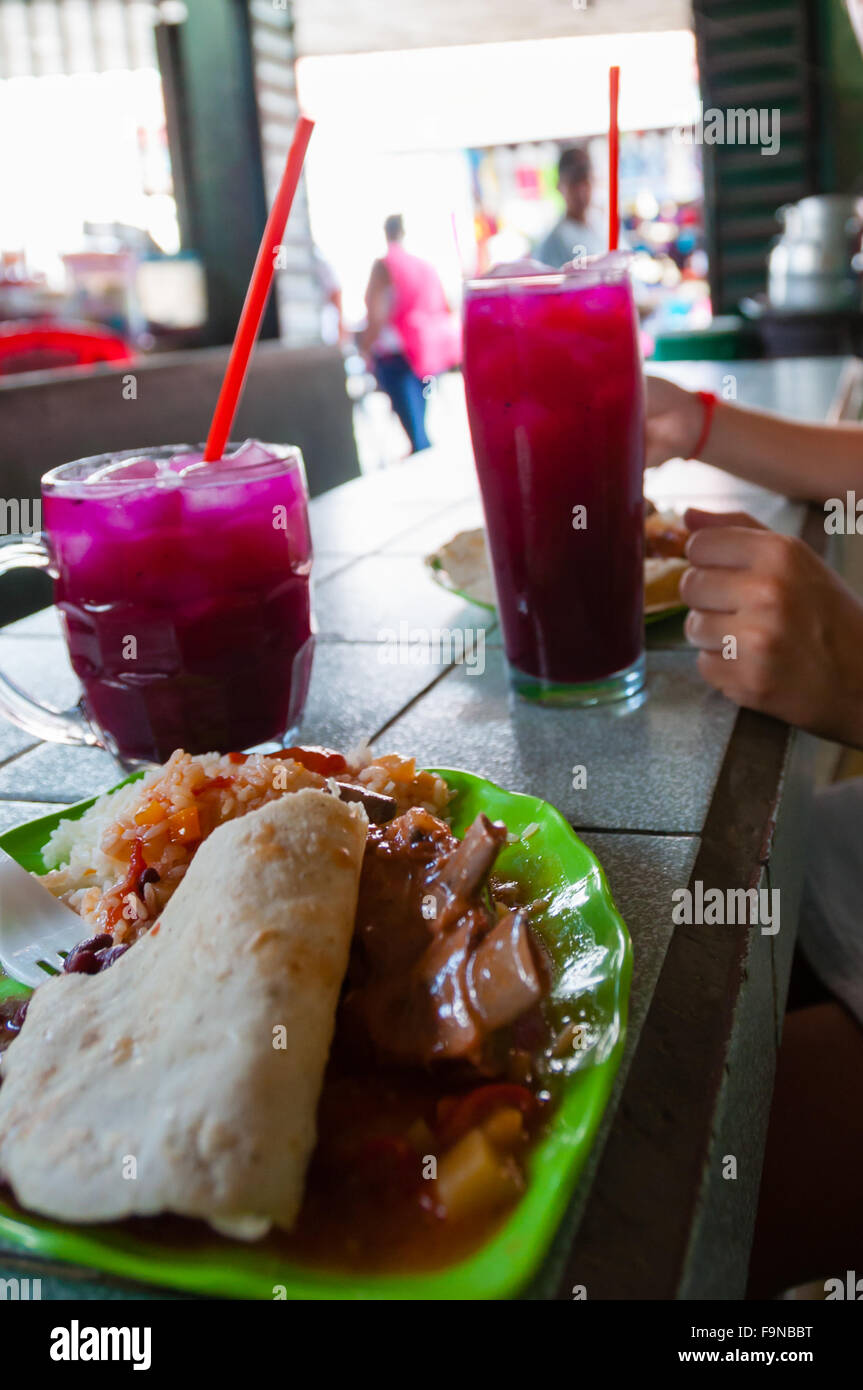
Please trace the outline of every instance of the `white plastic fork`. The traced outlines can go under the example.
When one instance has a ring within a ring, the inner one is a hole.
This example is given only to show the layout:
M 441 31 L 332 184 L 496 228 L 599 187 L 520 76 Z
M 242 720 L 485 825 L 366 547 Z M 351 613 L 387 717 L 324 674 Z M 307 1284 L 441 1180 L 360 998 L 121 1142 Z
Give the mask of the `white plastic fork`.
M 7 974 L 20 982 L 35 988 L 63 969 L 65 955 L 75 947 L 85 934 L 80 917 L 53 896 L 39 881 L 37 877 L 29 873 L 4 851 L 0 849 L 0 965 Z

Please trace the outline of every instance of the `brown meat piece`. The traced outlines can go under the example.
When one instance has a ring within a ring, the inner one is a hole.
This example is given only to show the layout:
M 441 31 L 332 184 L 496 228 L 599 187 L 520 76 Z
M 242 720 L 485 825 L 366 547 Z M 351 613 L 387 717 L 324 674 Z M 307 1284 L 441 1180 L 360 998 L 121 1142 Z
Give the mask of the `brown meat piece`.
M 341 1014 L 350 1034 L 361 1033 L 381 1060 L 411 1065 L 458 1058 L 477 1060 L 489 1033 L 512 1021 L 540 998 L 543 991 L 523 917 L 510 913 L 499 922 L 482 895 L 487 878 L 506 836 L 506 827 L 479 815 L 460 843 L 442 820 L 416 807 L 386 825 L 370 828 L 362 876 L 353 951 Z

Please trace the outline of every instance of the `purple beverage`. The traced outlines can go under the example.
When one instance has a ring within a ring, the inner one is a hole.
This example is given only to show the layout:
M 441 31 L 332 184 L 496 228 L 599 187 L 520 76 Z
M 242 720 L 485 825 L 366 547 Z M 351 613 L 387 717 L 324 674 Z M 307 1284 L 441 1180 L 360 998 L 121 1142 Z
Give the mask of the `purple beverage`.
M 635 693 L 643 684 L 643 388 L 635 308 L 624 260 L 611 255 L 574 271 L 472 281 L 466 290 L 464 367 L 470 423 L 507 655 L 514 687 L 526 697 L 560 703 L 590 704 Z
M 84 460 L 52 471 L 43 481 L 43 512 L 57 605 L 62 615 L 72 664 L 83 687 L 83 708 L 106 746 L 130 763 L 163 761 L 178 746 L 193 753 L 237 750 L 282 737 L 299 722 L 307 691 L 313 648 L 310 590 L 311 551 L 302 460 L 298 451 L 248 443 L 216 463 L 201 464 L 202 452 L 177 447 Z

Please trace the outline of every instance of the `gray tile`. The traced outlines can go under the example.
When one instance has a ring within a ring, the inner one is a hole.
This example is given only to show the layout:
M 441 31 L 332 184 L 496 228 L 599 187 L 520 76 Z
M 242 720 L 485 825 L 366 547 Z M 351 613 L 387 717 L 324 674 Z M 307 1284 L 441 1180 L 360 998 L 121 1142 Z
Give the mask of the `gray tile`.
M 386 544 L 382 550 L 383 554 L 415 556 L 421 559 L 453 538 L 459 532 L 484 526 L 481 502 L 478 495 L 474 498 L 466 499 L 418 526 L 410 529 Z
M 409 528 L 421 524 L 446 507 L 447 498 L 432 502 L 425 500 L 397 500 L 376 488 L 354 491 L 350 485 L 317 498 L 310 510 L 310 523 L 314 548 L 317 554 L 342 553 L 361 555 L 374 551 Z
M 405 713 L 386 734 L 388 747 L 413 752 L 424 764 L 468 768 L 514 790 L 537 794 L 555 803 L 575 826 L 698 835 L 703 827 L 718 772 L 738 710 L 699 678 L 692 653 L 649 652 L 647 699 L 635 710 L 621 703 L 580 710 L 558 710 L 529 705 L 510 694 L 501 651 L 490 646 L 483 675 L 455 667 L 420 703 Z M 573 790 L 573 767 L 585 767 L 587 788 Z
M 451 441 L 445 446 L 434 447 L 396 465 L 365 475 L 360 485 L 364 491 L 385 501 L 420 501 L 442 507 L 474 494 L 477 486 L 474 460 L 469 440 L 466 436 L 459 441 Z M 356 483 L 348 486 L 356 489 Z
M 309 509 L 313 539 L 318 553 L 367 554 L 380 548 L 410 528 L 419 526 L 477 492 L 472 458 L 468 452 L 446 449 L 432 449 L 399 465 L 366 475 L 313 500 Z
M 38 701 L 47 703 L 57 709 L 67 709 L 78 703 L 81 693 L 81 688 L 70 665 L 65 644 L 61 638 L 40 638 L 5 635 L 0 636 L 0 668 L 24 692 Z
M 659 977 L 673 930 L 671 915 L 673 890 L 687 886 L 700 844 L 699 837 L 657 837 L 642 835 L 587 833 L 582 837 L 603 864 L 615 902 L 630 932 L 633 945 L 633 969 L 626 1038 L 622 1060 L 606 1110 L 581 1180 L 541 1271 L 527 1297 L 552 1298 L 585 1206 L 600 1160 Z
M 34 735 L 27 733 L 0 716 L 0 765 L 17 755 L 26 749 L 35 745 L 38 741 Z
M 391 665 L 382 663 L 380 647 L 372 645 L 319 642 L 316 649 L 311 684 L 300 736 L 305 742 L 320 743 L 344 750 L 373 735 L 441 674 L 443 668 L 436 664 L 412 665 Z
M 71 803 L 98 794 L 116 785 L 125 775 L 109 754 L 100 749 L 50 744 L 42 744 L 0 769 L 0 800 Z
M 837 357 L 797 358 L 730 362 L 686 361 L 650 364 L 649 373 L 667 377 L 690 389 L 711 389 L 721 396 L 733 382 L 738 403 L 753 408 L 772 410 L 800 419 L 823 421 L 835 396 L 847 358 Z
M 356 555 L 332 553 L 332 554 L 315 555 L 312 568 L 312 582 L 315 590 L 333 575 L 356 561 Z
M 62 632 L 58 611 L 53 607 L 47 607 L 2 629 L 2 635 L 61 636 Z
M 15 624 L 0 631 L 0 671 L 25 693 L 54 707 L 65 708 L 77 702 L 80 691 L 68 662 L 63 641 L 59 638 L 12 635 L 20 632 L 20 624 Z M 0 715 L 0 764 L 37 744 L 37 737 L 22 730 Z
M 67 803 L 34 802 L 22 801 L 8 801 L 0 800 L 0 834 L 33 820 L 57 811 L 65 811 Z
M 386 662 L 384 648 L 377 644 L 347 644 L 321 641 L 316 648 L 310 691 L 300 736 L 309 742 L 321 742 L 345 749 L 376 733 L 440 676 L 443 668 L 436 660 L 428 659 L 421 664 L 406 661 Z M 109 755 L 101 750 L 47 744 L 40 744 L 0 769 L 0 802 L 73 802 L 98 793 L 116 784 L 124 775 Z
M 600 832 L 584 832 L 582 837 L 604 868 L 614 900 L 630 932 L 633 943 L 633 977 L 631 993 L 627 1053 L 632 1053 L 648 1008 L 673 930 L 671 893 L 676 889 L 687 886 L 700 844 L 698 836 L 658 836 Z
M 431 640 L 435 630 L 446 629 L 463 632 L 489 629 L 497 620 L 489 611 L 471 606 L 437 586 L 418 560 L 409 556 L 368 556 L 328 581 L 317 595 L 316 609 L 321 635 L 355 642 L 382 642 L 381 633 L 399 633 L 403 624 L 419 631 L 415 640 Z

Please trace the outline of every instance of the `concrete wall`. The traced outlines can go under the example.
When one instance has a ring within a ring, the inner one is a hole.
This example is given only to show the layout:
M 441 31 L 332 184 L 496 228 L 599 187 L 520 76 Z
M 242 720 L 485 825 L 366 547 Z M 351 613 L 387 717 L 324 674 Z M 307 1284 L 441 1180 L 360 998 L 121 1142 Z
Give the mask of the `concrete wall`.
M 152 356 L 126 369 L 104 368 L 80 374 L 74 370 L 23 374 L 0 379 L 0 492 L 4 496 L 38 496 L 39 479 L 48 468 L 97 453 L 180 442 L 195 443 L 205 439 L 227 359 L 228 348 L 216 348 Z M 288 349 L 278 342 L 258 343 L 233 432 L 234 439 L 253 437 L 273 442 L 297 444 L 304 453 L 311 495 L 316 495 L 358 474 L 359 469 L 341 353 L 335 348 Z M 134 379 L 134 399 L 127 382 L 130 372 Z

